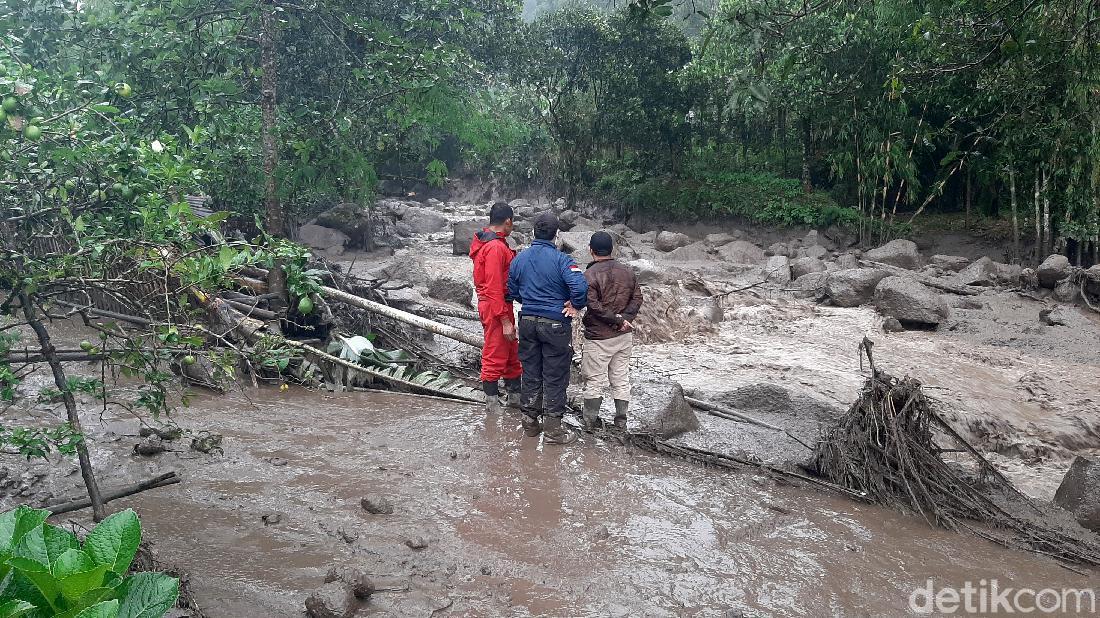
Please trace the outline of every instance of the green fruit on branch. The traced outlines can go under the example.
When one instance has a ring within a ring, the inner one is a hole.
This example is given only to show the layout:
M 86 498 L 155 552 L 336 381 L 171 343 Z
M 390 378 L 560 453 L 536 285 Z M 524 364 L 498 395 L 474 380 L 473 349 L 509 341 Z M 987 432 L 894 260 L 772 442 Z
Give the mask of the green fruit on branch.
M 36 141 L 41 138 L 42 134 L 41 128 L 36 125 L 32 124 L 28 124 L 23 130 L 23 134 L 25 138 L 32 141 Z
M 129 98 L 132 94 L 132 90 L 131 86 L 127 83 L 123 82 L 117 82 L 114 87 L 116 94 L 123 98 Z
M 182 364 L 186 366 L 190 366 L 195 364 L 196 360 L 195 356 L 191 355 L 185 355 L 182 360 Z
M 303 315 L 308 315 L 313 311 L 314 307 L 313 301 L 308 297 L 302 297 L 298 304 L 298 312 Z
M 80 349 L 86 352 L 90 352 L 95 347 L 91 342 L 87 340 L 82 340 L 79 345 Z
M 2 108 L 4 111 L 10 113 L 15 111 L 18 107 L 18 102 L 16 98 L 12 96 L 9 96 L 3 99 Z
M 74 191 L 77 187 L 77 182 L 73 179 L 69 179 L 64 182 L 64 188 L 68 191 Z

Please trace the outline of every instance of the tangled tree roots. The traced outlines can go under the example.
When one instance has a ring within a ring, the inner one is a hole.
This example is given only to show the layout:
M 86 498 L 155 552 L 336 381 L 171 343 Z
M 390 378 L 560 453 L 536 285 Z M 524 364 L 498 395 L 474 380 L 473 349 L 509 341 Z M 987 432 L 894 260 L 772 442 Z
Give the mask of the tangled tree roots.
M 875 503 L 898 506 L 918 512 L 930 523 L 950 529 L 965 528 L 1002 545 L 1018 547 L 1076 563 L 1100 565 L 1100 547 L 1095 536 L 1070 524 L 1062 524 L 1062 516 L 1024 496 L 933 410 L 918 381 L 909 377 L 898 379 L 875 369 L 870 351 L 870 343 L 866 338 L 860 348 L 871 363 L 871 373 L 859 396 L 841 421 L 824 435 L 815 452 L 817 471 L 833 482 L 860 493 Z M 942 458 L 943 453 L 958 454 L 955 462 L 949 463 Z M 952 442 L 952 446 L 938 446 L 937 439 Z

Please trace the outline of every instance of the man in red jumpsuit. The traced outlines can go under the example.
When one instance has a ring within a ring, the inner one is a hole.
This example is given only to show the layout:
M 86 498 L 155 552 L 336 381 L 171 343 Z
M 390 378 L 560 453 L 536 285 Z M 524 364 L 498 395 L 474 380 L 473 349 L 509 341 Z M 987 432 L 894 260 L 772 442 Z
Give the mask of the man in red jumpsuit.
M 501 400 L 499 381 L 504 379 L 507 391 L 507 404 L 514 407 L 519 405 L 521 366 L 518 355 L 518 342 L 511 299 L 507 298 L 506 290 L 510 263 L 516 254 L 508 245 L 506 239 L 513 230 L 513 210 L 507 203 L 499 202 L 491 207 L 489 226 L 475 235 L 471 244 L 470 254 L 474 267 L 474 280 L 478 301 L 478 311 L 484 332 L 481 378 L 489 412 L 500 412 L 505 402 Z

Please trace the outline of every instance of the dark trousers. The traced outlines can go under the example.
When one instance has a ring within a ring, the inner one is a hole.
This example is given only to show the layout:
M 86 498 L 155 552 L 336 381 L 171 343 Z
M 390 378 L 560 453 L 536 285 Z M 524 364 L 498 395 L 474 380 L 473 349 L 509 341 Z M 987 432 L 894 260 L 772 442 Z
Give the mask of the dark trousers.
M 569 383 L 572 354 L 572 330 L 568 322 L 530 316 L 522 316 L 519 323 L 519 355 L 523 370 L 521 388 L 521 407 L 528 416 L 537 417 L 543 413 L 547 416 L 561 418 L 566 410 L 566 391 Z M 543 411 L 536 408 L 540 392 L 543 399 Z

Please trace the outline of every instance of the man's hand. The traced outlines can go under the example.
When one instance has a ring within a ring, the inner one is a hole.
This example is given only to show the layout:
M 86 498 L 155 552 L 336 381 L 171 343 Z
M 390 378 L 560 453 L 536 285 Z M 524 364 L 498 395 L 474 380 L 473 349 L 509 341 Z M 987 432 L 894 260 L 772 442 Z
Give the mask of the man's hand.
M 507 341 L 517 341 L 517 336 L 515 326 L 510 320 L 501 320 L 503 335 Z
M 627 332 L 632 331 L 633 327 L 630 321 L 624 320 L 619 330 L 622 332 Z
M 574 318 L 578 314 L 578 310 L 572 306 L 571 301 L 566 301 L 563 308 L 562 312 L 566 317 L 570 318 Z

